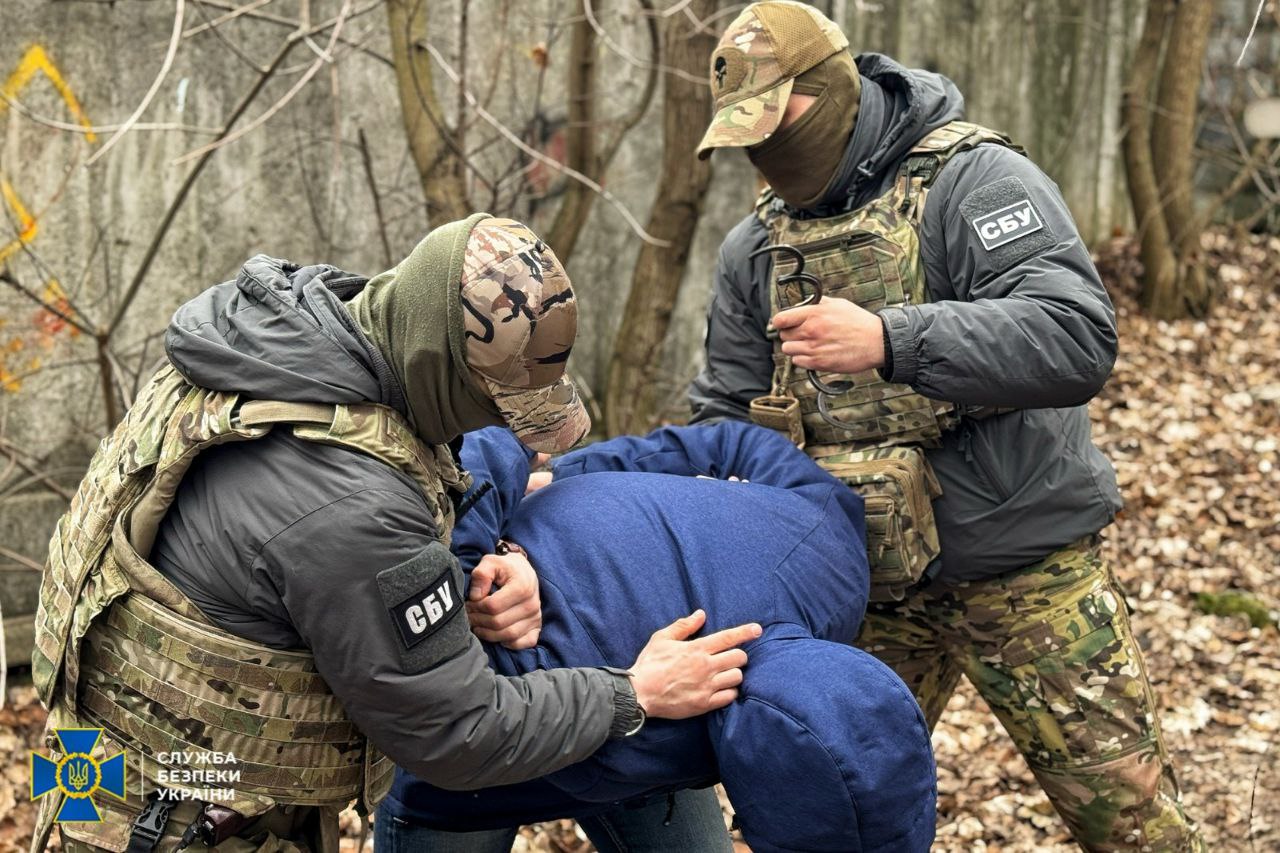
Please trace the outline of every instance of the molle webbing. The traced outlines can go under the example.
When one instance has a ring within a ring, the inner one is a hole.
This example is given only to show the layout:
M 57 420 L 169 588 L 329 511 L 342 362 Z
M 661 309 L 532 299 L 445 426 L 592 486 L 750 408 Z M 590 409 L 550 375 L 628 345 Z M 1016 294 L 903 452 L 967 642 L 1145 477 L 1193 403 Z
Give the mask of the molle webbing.
M 234 754 L 239 778 L 234 786 L 238 795 L 256 795 L 291 803 L 319 805 L 350 801 L 363 794 L 365 741 L 316 671 L 312 657 L 305 652 L 271 651 L 179 616 L 137 595 L 127 594 L 88 628 L 81 651 L 83 678 L 80 701 L 85 720 L 118 734 L 125 743 L 153 757 L 163 752 L 214 752 Z
M 43 575 L 36 618 L 32 668 L 33 681 L 44 703 L 51 708 L 58 699 L 65 667 L 74 668 L 74 648 L 78 639 L 71 636 L 73 622 L 91 619 L 88 609 L 99 609 L 127 588 L 127 581 L 118 573 L 103 573 L 101 564 L 119 514 L 134 503 L 148 483 L 147 470 L 156 463 L 170 417 L 190 387 L 172 367 L 166 366 L 144 387 L 120 424 L 102 441 L 65 514 L 59 519 L 49 545 L 47 565 Z
M 202 451 L 222 443 L 259 439 L 275 428 L 288 428 L 300 439 L 338 445 L 375 457 L 412 477 L 420 487 L 438 529 L 447 535 L 453 523 L 452 491 L 463 492 L 471 483 L 446 447 L 426 448 L 396 411 L 374 404 L 344 406 L 242 400 L 236 395 L 191 387 L 171 365 L 154 376 L 120 425 L 100 446 L 69 510 L 59 522 L 52 541 L 37 616 L 37 650 L 32 667 L 38 689 L 61 726 L 100 726 L 122 747 L 154 758 L 161 752 L 212 752 L 235 755 L 238 773 L 234 810 L 257 815 L 277 803 L 343 807 L 355 798 L 372 808 L 389 790 L 395 767 L 357 730 L 318 673 L 309 651 L 280 651 L 244 640 L 212 625 L 186 596 L 146 561 L 158 530 L 187 470 Z
M 795 219 L 766 191 L 757 205 L 757 214 L 769 230 L 771 245 L 792 245 L 804 255 L 804 271 L 820 277 L 825 295 L 847 299 L 870 311 L 931 301 L 920 250 L 918 230 L 928 189 L 950 157 L 986 142 L 1013 147 L 1006 136 L 967 122 L 953 122 L 928 134 L 907 154 L 892 190 L 861 208 L 836 216 L 812 219 Z M 926 398 L 905 385 L 886 382 L 875 369 L 850 377 L 823 376 L 824 381 L 847 380 L 852 387 L 844 393 L 820 397 L 804 371 L 794 370 L 775 336 L 773 396 L 759 400 L 759 423 L 779 430 L 786 398 L 796 398 L 807 451 L 827 446 L 844 450 L 891 446 L 936 447 L 943 433 L 958 424 L 960 414 L 952 403 Z M 781 254 L 774 262 L 769 292 L 773 313 L 801 303 L 810 293 L 795 279 L 783 284 L 778 280 L 795 271 L 795 261 Z

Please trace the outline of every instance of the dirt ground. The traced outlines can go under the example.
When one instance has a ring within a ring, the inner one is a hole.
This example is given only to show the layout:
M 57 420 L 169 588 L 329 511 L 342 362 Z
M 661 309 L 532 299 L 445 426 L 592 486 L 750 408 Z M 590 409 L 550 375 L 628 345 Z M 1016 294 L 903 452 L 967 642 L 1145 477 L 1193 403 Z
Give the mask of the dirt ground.
M 1273 577 L 1280 566 L 1280 239 L 1210 236 L 1205 244 L 1221 295 L 1211 320 L 1167 323 L 1144 319 L 1135 309 L 1136 263 L 1131 246 L 1120 240 L 1100 250 L 1098 261 L 1117 306 L 1122 341 L 1120 358 L 1105 391 L 1091 406 L 1096 439 L 1116 465 L 1127 508 L 1107 534 L 1105 549 L 1125 587 L 1161 704 L 1164 730 L 1177 765 L 1188 811 L 1199 821 L 1212 848 L 1225 851 L 1280 850 L 1280 748 L 1274 743 L 1280 724 L 1280 636 L 1275 625 L 1280 596 Z M 952 700 L 934 736 L 940 775 L 937 851 L 1064 851 L 1076 849 L 1020 758 L 980 699 L 965 684 Z M 0 756 L 14 756 L 0 768 L 0 851 L 24 849 L 33 817 L 28 790 L 26 753 L 36 742 L 44 717 L 30 687 L 16 683 L 0 713 Z M 516 850 L 586 852 L 592 849 L 570 821 L 525 828 Z M 1205 613 L 1234 602 L 1203 597 L 1229 590 L 1242 592 L 1249 615 Z M 358 822 L 349 814 L 344 850 L 357 850 Z

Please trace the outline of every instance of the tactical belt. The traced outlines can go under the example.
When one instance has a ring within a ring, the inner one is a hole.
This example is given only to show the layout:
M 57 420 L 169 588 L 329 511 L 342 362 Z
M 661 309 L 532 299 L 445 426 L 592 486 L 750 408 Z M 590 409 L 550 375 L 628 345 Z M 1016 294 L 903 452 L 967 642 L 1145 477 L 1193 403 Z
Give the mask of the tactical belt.
M 161 791 L 153 791 L 149 796 L 143 809 L 133 823 L 126 853 L 152 853 L 164 834 L 174 803 L 163 798 Z

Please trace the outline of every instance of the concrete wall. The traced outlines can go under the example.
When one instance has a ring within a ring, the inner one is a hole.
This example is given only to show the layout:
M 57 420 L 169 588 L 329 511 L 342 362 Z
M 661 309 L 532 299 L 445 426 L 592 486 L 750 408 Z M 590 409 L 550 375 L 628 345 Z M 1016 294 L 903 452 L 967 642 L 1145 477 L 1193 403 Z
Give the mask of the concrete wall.
M 110 3 L 0 0 L 0 248 L 0 269 L 33 293 L 56 301 L 65 294 L 90 330 L 108 322 L 191 165 L 174 161 L 210 139 L 208 129 L 221 126 L 291 28 L 258 16 L 296 17 L 301 0 L 278 0 L 185 40 L 142 121 L 154 127 L 128 133 L 104 158 L 85 164 L 113 135 L 76 132 L 79 126 L 119 124 L 133 112 L 161 68 L 173 20 L 174 0 L 118 0 Z M 175 220 L 112 345 L 124 373 L 139 371 L 161 354 L 157 336 L 174 307 L 212 283 L 232 277 L 245 257 L 261 252 L 302 262 L 329 261 L 356 271 L 374 273 L 386 265 L 357 138 L 362 129 L 367 138 L 393 256 L 403 256 L 426 230 L 421 193 L 404 139 L 382 7 L 356 0 L 333 59 L 271 120 L 213 157 Z M 874 3 L 836 1 L 818 4 L 845 23 L 856 50 L 880 50 L 953 76 L 967 94 L 971 118 L 1010 130 L 1061 184 L 1086 233 L 1102 236 L 1127 220 L 1115 124 L 1125 48 L 1135 34 L 1142 0 L 908 0 Z M 72 484 L 105 427 L 93 342 L 0 282 L 0 436 L 21 450 L 23 460 Z M 570 0 L 512 1 L 505 36 L 499 24 L 500 0 L 471 2 L 470 80 L 479 91 L 496 59 L 502 74 L 490 109 L 512 127 L 523 128 L 537 102 L 547 121 L 563 117 L 564 54 L 568 47 L 567 18 L 581 7 Z M 570 266 L 583 306 L 581 338 L 571 367 L 592 390 L 600 390 L 639 243 L 614 209 L 599 200 Z M 750 209 L 755 179 L 744 156 L 720 157 L 676 312 L 665 362 L 672 402 L 698 365 L 715 248 L 721 236 Z M 643 222 L 651 202 L 660 138 L 659 99 L 622 148 L 605 182 Z M 40 561 L 53 515 L 30 510 L 29 499 L 41 489 L 14 471 L 0 478 L 0 528 L 5 546 Z M 623 114 L 639 92 L 645 72 L 611 51 L 601 51 L 605 118 Z M 287 93 L 317 57 L 309 47 L 299 45 L 248 112 L 243 125 Z M 631 54 L 644 55 L 645 43 L 631 4 L 617 1 L 600 15 L 613 37 Z M 435 1 L 430 41 L 452 58 L 457 46 L 457 0 Z M 523 200 L 490 212 L 526 217 L 545 230 L 556 205 Z M 225 14 L 219 5 L 186 3 L 185 31 Z M 478 159 L 494 169 L 510 159 L 511 147 L 496 140 Z M 340 0 L 311 0 L 313 21 L 338 11 Z M 544 41 L 551 61 L 540 90 L 535 56 Z M 1223 14 L 1251 16 L 1250 2 L 1230 0 Z M 1276 53 L 1275 27 L 1263 26 L 1264 50 Z M 455 91 L 441 78 L 438 87 L 451 115 Z M 469 136 L 478 143 L 495 134 L 477 121 Z M 1246 23 L 1220 40 L 1236 45 Z

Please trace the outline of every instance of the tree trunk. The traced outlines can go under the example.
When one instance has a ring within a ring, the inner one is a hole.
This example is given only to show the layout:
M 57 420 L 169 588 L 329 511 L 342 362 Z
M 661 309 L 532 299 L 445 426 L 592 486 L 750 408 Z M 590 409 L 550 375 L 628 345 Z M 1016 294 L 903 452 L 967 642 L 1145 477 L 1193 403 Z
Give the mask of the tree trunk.
M 646 227 L 650 234 L 670 244 L 665 246 L 644 245 L 638 258 L 610 366 L 606 400 L 606 429 L 609 435 L 644 432 L 652 427 L 658 403 L 658 366 L 711 175 L 711 161 L 696 158 L 695 148 L 711 118 L 711 101 L 707 87 L 667 73 L 663 114 L 663 157 L 655 203 Z M 664 63 L 703 76 L 716 41 L 715 34 L 690 31 L 686 17 L 674 15 L 664 26 Z M 690 5 L 694 15 L 702 21 L 715 11 L 715 0 L 696 0 Z
M 446 222 L 464 218 L 471 212 L 465 184 L 462 145 L 458 133 L 448 125 L 435 90 L 431 57 L 425 47 L 428 27 L 428 0 L 387 0 L 387 5 L 392 57 L 408 141 L 424 194 L 428 222 L 433 227 Z
M 566 165 L 598 181 L 600 164 L 596 149 L 595 107 L 596 97 L 595 91 L 597 42 L 595 30 L 583 15 L 573 26 L 570 50 L 567 91 L 568 119 L 566 130 Z M 563 264 L 567 264 L 588 216 L 596 194 L 579 181 L 569 181 L 555 219 L 547 235 L 547 242 Z M 597 11 L 603 7 L 603 2 L 597 2 L 594 7 Z
M 1144 270 L 1143 301 L 1149 308 L 1148 294 L 1170 292 L 1176 283 L 1176 264 L 1161 203 L 1161 194 L 1156 177 L 1151 147 L 1151 100 L 1173 0 L 1150 0 L 1142 32 L 1134 55 L 1122 105 L 1126 130 L 1123 148 L 1125 167 Z
M 1214 11 L 1213 0 L 1149 0 L 1145 24 L 1132 63 L 1123 102 L 1125 126 L 1124 159 L 1144 270 L 1141 303 L 1151 315 L 1166 319 L 1202 315 L 1209 309 L 1210 295 L 1199 250 L 1200 226 L 1192 207 L 1193 187 L 1192 159 L 1201 73 Z

